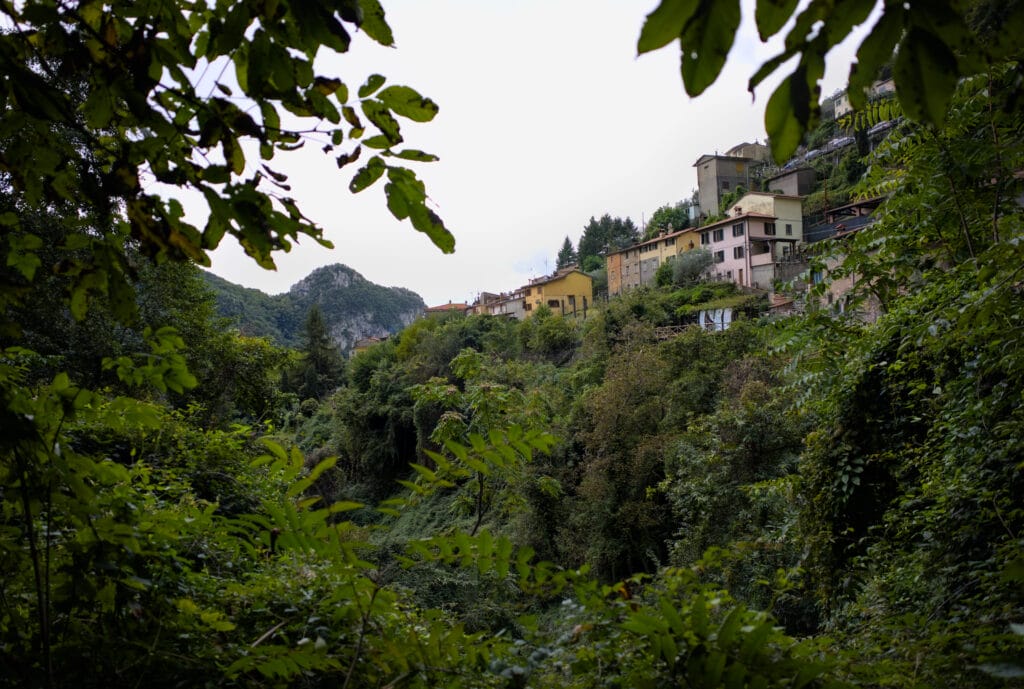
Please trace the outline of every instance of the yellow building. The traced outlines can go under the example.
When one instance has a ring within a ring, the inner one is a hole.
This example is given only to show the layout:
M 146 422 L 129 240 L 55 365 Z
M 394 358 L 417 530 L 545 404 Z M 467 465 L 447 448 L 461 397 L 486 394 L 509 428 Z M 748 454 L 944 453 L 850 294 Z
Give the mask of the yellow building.
M 680 254 L 699 247 L 700 232 L 693 227 L 669 233 L 662 233 L 651 239 L 606 255 L 606 264 L 609 296 L 615 296 L 641 285 L 653 285 L 658 268 L 665 262 L 673 260 Z
M 557 272 L 553 275 L 533 280 L 522 288 L 524 316 L 529 317 L 540 305 L 546 305 L 556 314 L 577 317 L 585 317 L 592 305 L 593 297 L 592 278 L 576 268 L 568 268 Z

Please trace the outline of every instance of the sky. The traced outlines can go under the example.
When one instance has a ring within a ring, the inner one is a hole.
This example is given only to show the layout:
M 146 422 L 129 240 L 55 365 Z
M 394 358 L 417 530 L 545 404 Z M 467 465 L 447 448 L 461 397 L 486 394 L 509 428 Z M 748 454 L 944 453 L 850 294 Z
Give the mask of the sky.
M 432 206 L 456 237 L 456 252 L 445 255 L 407 222 L 396 221 L 386 208 L 382 182 L 354 196 L 347 187 L 356 165 L 341 170 L 315 147 L 275 158 L 275 168 L 287 173 L 300 208 L 322 227 L 335 249 L 326 249 L 307 239 L 276 259 L 277 271 L 262 270 L 229 238 L 213 253 L 212 271 L 230 281 L 271 294 L 283 293 L 317 267 L 342 262 L 377 284 L 410 288 L 430 305 L 472 301 L 481 292 L 507 292 L 555 269 L 555 258 L 567 235 L 575 246 L 591 216 L 631 217 L 638 227 L 659 207 L 688 199 L 696 188 L 695 160 L 704 153 L 722 153 L 739 143 L 765 140 L 764 105 L 785 71 L 766 81 L 752 98 L 746 83 L 760 64 L 780 51 L 781 39 L 762 45 L 752 22 L 752 0 L 743 0 L 744 20 L 720 79 L 700 96 L 690 99 L 682 85 L 677 44 L 637 57 L 636 42 L 645 17 L 658 3 L 653 0 L 383 0 L 397 47 L 385 49 L 358 33 L 349 53 L 318 61 L 319 72 L 336 74 L 354 90 L 371 72 L 386 75 L 389 84 L 409 85 L 439 104 L 439 115 L 430 123 L 401 122 L 406 146 L 439 155 L 439 162 L 411 165 L 426 185 Z M 821 93 L 826 96 L 843 86 L 864 27 L 830 53 Z

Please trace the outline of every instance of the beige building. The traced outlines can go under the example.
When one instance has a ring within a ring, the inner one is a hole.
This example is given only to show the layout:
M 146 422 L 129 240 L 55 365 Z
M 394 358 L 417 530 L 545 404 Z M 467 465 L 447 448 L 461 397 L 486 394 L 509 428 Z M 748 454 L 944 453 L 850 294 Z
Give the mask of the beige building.
M 720 202 L 724 194 L 734 191 L 739 186 L 749 190 L 751 186 L 751 167 L 758 162 L 754 158 L 704 154 L 693 165 L 697 168 L 698 188 L 698 198 L 701 216 L 710 217 L 718 215 Z
M 806 196 L 813 191 L 816 181 L 816 172 L 813 167 L 805 166 L 786 170 L 765 180 L 764 184 L 768 192 L 794 196 Z

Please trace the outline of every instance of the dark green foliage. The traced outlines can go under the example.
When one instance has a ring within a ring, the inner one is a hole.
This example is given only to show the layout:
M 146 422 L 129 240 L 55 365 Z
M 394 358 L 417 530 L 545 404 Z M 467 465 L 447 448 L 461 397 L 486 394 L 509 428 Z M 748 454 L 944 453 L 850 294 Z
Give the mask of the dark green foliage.
M 301 399 L 320 399 L 337 388 L 343 380 L 344 366 L 339 349 L 330 336 L 319 308 L 315 305 L 309 310 L 305 324 L 305 331 L 298 361 L 288 370 L 284 388 L 295 394 Z
M 892 73 L 900 102 L 907 115 L 923 123 L 942 126 L 959 78 L 984 74 L 991 64 L 1019 57 L 1020 47 L 1007 38 L 1024 28 L 1024 12 L 1017 1 L 1002 2 L 907 4 L 889 4 L 861 43 L 849 79 L 848 93 L 853 107 L 861 110 L 867 102 L 867 91 L 883 66 L 890 64 L 896 54 Z M 758 0 L 753 13 L 762 42 L 790 26 L 783 51 L 760 66 L 748 83 L 751 91 L 792 58 L 799 57 L 791 73 L 783 79 L 766 104 L 765 125 L 776 161 L 786 160 L 819 121 L 820 82 L 826 54 L 869 16 L 876 3 L 871 0 L 851 0 L 836 8 L 830 0 L 815 0 L 805 6 L 794 1 Z M 637 43 L 641 55 L 678 39 L 682 57 L 682 81 L 691 97 L 702 93 L 719 75 L 740 24 L 740 9 L 734 2 L 712 11 L 703 3 L 664 0 L 648 16 Z
M 562 246 L 558 253 L 556 260 L 556 269 L 562 269 L 574 265 L 578 263 L 578 256 L 576 250 L 567 235 Z
M 897 638 L 899 650 L 878 669 L 879 673 L 917 673 L 923 683 L 994 684 L 1020 657 L 1020 639 L 1007 631 L 1024 608 L 1020 588 L 1004 576 L 1020 556 L 1020 481 L 1020 343 L 1011 334 L 1019 317 L 1020 232 L 1024 226 L 1020 205 L 1008 199 L 1021 191 L 1011 171 L 1024 162 L 1019 113 L 1003 83 L 1017 83 L 1014 68 L 962 83 L 943 131 L 929 131 L 912 125 L 899 129 L 876 153 L 865 182 L 893 194 L 878 212 L 879 223 L 858 235 L 838 276 L 855 270 L 863 279 L 850 306 L 873 304 L 885 314 L 870 328 L 813 317 L 804 327 L 815 343 L 802 351 L 821 423 L 809 436 L 801 467 L 806 494 L 797 523 L 801 541 L 810 549 L 805 563 L 820 604 L 843 646 L 873 657 L 880 638 Z M 921 652 L 931 656 L 927 666 L 912 671 Z M 863 667 L 866 682 L 879 680 Z
M 576 321 L 556 315 L 546 306 L 542 305 L 525 321 L 519 326 L 519 337 L 524 353 L 541 357 L 556 364 L 564 364 L 574 355 L 579 343 L 579 326 Z
M 203 276 L 213 293 L 217 314 L 227 320 L 245 336 L 266 337 L 280 346 L 297 347 L 301 342 L 302 314 L 288 295 L 270 296 L 258 290 L 236 285 L 208 271 L 204 271 Z
M 426 203 L 422 185 L 408 169 L 385 164 L 380 156 L 403 158 L 398 117 L 418 122 L 431 120 L 438 106 L 405 86 L 365 89 L 350 104 L 348 87 L 335 77 L 314 72 L 316 57 L 347 52 L 352 29 L 375 41 L 391 45 L 390 31 L 381 30 L 383 14 L 375 0 L 367 0 L 367 13 L 354 1 L 340 15 L 332 5 L 288 3 L 266 7 L 166 4 L 141 14 L 133 3 L 117 2 L 72 9 L 48 0 L 11 8 L 4 13 L 19 30 L 3 34 L 3 80 L 0 97 L 7 105 L 0 120 L 0 140 L 4 140 L 6 181 L 32 207 L 68 202 L 86 209 L 105 231 L 94 238 L 97 249 L 91 271 L 79 273 L 74 285 L 79 294 L 95 289 L 123 298 L 121 247 L 126 236 L 137 240 L 146 256 L 208 264 L 207 251 L 216 248 L 225 235 L 233 235 L 252 258 L 263 267 L 273 267 L 272 251 L 288 248 L 302 235 L 329 246 L 321 231 L 286 195 L 287 177 L 268 166 L 271 159 L 297 149 L 305 139 L 303 120 L 313 117 L 340 167 L 360 157 L 361 142 L 382 152 L 372 158 L 388 176 L 386 191 L 391 212 L 425 233 L 443 251 L 451 251 L 455 241 Z M 181 202 L 142 182 L 152 179 L 169 186 L 192 189 L 210 212 L 202 230 L 185 221 Z M 212 64 L 216 73 L 232 70 L 233 85 L 201 83 L 190 75 L 198 63 Z M 243 111 L 234 100 L 240 96 L 255 105 Z M 4 227 L 17 227 L 17 218 L 3 218 Z M 349 143 L 339 158 L 334 149 L 344 141 Z M 262 164 L 246 159 L 255 148 Z M 292 115 L 294 124 L 281 126 Z
M 672 284 L 673 262 L 669 261 L 666 261 L 660 264 L 655 274 L 655 287 L 667 287 Z
M 737 185 L 736 188 L 731 191 L 722 194 L 718 211 L 718 216 L 724 217 L 726 210 L 734 204 L 749 191 L 742 185 Z
M 681 287 L 691 285 L 699 281 L 705 270 L 713 264 L 713 257 L 707 249 L 695 249 L 679 255 L 672 263 L 671 284 Z
M 584 229 L 578 244 L 578 256 L 583 272 L 589 272 L 603 266 L 604 262 L 603 257 L 606 252 L 624 248 L 639 241 L 640 235 L 638 229 L 630 218 L 613 218 L 608 214 L 604 214 L 599 220 L 592 217 Z
M 645 240 L 654 238 L 660 232 L 675 232 L 689 227 L 690 223 L 689 209 L 691 205 L 691 201 L 680 201 L 673 205 L 664 205 L 654 211 L 647 223 L 643 238 Z
M 25 121 L 25 140 L 6 145 L 0 304 L 0 686 L 449 687 L 686 687 L 1008 686 L 1024 674 L 1024 571 L 1022 490 L 1024 354 L 1020 331 L 1024 250 L 1019 171 L 1024 165 L 1017 64 L 960 83 L 941 128 L 907 124 L 880 148 L 861 183 L 865 194 L 892 192 L 869 229 L 833 244 L 832 278 L 858 277 L 842 317 L 812 307 L 826 287 L 809 288 L 807 315 L 778 322 L 740 317 L 723 333 L 686 325 L 702 309 L 731 307 L 741 316 L 758 316 L 765 303 L 726 284 L 636 290 L 591 314 L 582 328 L 543 311 L 524 323 L 485 317 L 426 319 L 350 360 L 346 383 L 322 404 L 282 394 L 276 377 L 289 356 L 266 341 L 221 331 L 193 267 L 139 260 L 146 253 L 199 261 L 224 231 L 215 213 L 200 246 L 171 203 L 164 216 L 140 192 L 110 188 L 144 160 L 158 180 L 179 168 L 144 156 L 156 144 L 217 148 L 232 168 L 192 167 L 180 171 L 233 194 L 248 116 L 216 101 L 160 103 L 190 113 L 179 125 L 160 122 L 151 100 L 133 98 L 119 67 L 155 49 L 169 84 L 183 84 L 181 62 L 233 52 L 243 89 L 295 113 L 329 115 L 342 83 L 312 76 L 310 45 L 348 46 L 346 23 L 387 44 L 392 39 L 376 1 L 204 7 L 185 17 L 178 6 L 113 5 L 28 3 L 6 11 L 31 31 L 6 34 L 6 126 Z M 738 7 L 667 1 L 654 11 L 640 38 L 646 50 L 682 37 L 687 87 L 702 91 L 718 71 L 738 19 Z M 973 70 L 957 12 L 940 5 L 888 6 L 861 56 L 867 68 L 897 40 L 908 50 L 896 74 L 942 62 L 956 43 L 954 76 Z M 832 46 L 864 13 L 865 3 L 811 3 L 801 10 L 788 51 L 802 58 L 769 113 L 784 142 L 815 115 L 799 107 L 820 66 L 800 48 Z M 397 116 L 421 122 L 437 112 L 431 102 L 374 74 L 359 90 L 361 107 L 338 113 L 353 128 L 365 117 L 380 131 L 364 143 L 408 160 L 429 155 L 397 150 Z M 386 165 L 381 153 L 356 174 L 356 189 L 386 175 L 391 211 L 436 234 L 417 181 Z M 251 233 L 250 216 L 231 228 L 261 261 L 292 235 Z M 777 33 L 798 5 L 790 1 L 756 6 L 758 31 Z M 101 160 L 89 141 L 102 120 L 130 157 Z M 70 74 L 86 77 L 80 90 L 53 91 L 46 66 L 74 58 Z M 313 317 L 306 346 L 309 369 L 330 348 L 324 320 Z M 1014 24 L 1013 4 L 976 4 L 977 25 Z M 83 210 L 67 204 L 92 171 L 100 192 Z M 918 106 L 933 115 L 946 97 L 943 76 Z M 58 131 L 67 170 L 38 144 L 52 134 Z M 42 51 L 37 72 L 16 59 L 31 45 Z M 1017 45 L 994 37 L 983 52 L 992 57 Z M 869 306 L 882 315 L 870 325 L 851 317 Z M 144 86 L 153 79 L 133 61 L 129 73 Z M 322 295 L 315 279 L 302 288 L 314 304 Z M 942 41 L 930 46 L 921 35 L 940 28 Z M 276 130 L 267 146 L 293 145 Z M 124 229 L 111 221 L 124 203 Z M 298 41 L 294 54 L 276 41 Z

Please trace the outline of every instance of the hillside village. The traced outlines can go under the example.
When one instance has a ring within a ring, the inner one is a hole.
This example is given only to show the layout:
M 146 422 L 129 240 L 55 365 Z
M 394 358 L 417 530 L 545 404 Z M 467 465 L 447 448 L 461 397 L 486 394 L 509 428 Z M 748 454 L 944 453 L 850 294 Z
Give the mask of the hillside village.
M 698 186 L 687 206 L 688 220 L 680 226 L 659 226 L 641 240 L 622 247 L 606 247 L 601 270 L 586 272 L 576 263 L 561 266 L 555 271 L 507 292 L 481 292 L 473 303 L 448 303 L 427 308 L 424 314 L 462 313 L 527 318 L 542 304 L 563 317 L 586 318 L 596 300 L 606 300 L 642 286 L 655 286 L 659 269 L 691 250 L 709 251 L 711 264 L 704 270 L 703 279 L 732 283 L 745 292 L 767 295 L 773 312 L 791 312 L 806 307 L 807 286 L 824 280 L 822 270 L 812 270 L 812 257 L 821 255 L 827 268 L 836 266 L 835 247 L 829 240 L 839 241 L 871 223 L 881 198 L 852 199 L 848 190 L 864 170 L 861 159 L 884 139 L 900 118 L 883 109 L 876 109 L 877 122 L 854 129 L 851 107 L 845 91 L 838 91 L 821 104 L 823 122 L 792 159 L 779 166 L 772 161 L 768 144 L 743 142 L 724 151 L 701 155 L 694 164 Z M 845 309 L 844 297 L 854 283 L 848 278 L 831 283 L 822 298 L 827 305 L 840 311 Z M 876 103 L 892 98 L 894 84 L 889 76 L 873 84 L 869 94 Z M 861 316 L 871 321 L 876 315 L 870 307 Z

